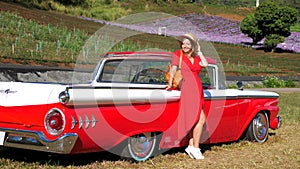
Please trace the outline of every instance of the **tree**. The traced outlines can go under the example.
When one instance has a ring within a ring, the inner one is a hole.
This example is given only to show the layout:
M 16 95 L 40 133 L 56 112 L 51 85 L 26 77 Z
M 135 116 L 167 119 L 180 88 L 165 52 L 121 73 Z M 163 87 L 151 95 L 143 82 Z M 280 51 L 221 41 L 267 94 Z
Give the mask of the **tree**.
M 243 19 L 240 25 L 240 30 L 241 28 L 242 33 L 249 35 L 247 36 L 253 39 L 253 44 L 256 44 L 264 38 L 262 31 L 258 27 L 257 22 L 254 16 L 254 14 L 249 14 Z
M 276 44 L 283 43 L 285 38 L 283 38 L 285 37 L 277 34 L 271 34 L 267 36 L 266 37 L 264 41 L 265 51 L 271 51 L 278 45 Z
M 290 35 L 290 27 L 297 22 L 298 11 L 296 9 L 289 7 L 280 7 L 275 3 L 270 1 L 266 1 L 268 2 L 261 3 L 259 7 L 256 10 L 254 14 L 249 15 L 242 21 L 240 26 L 242 32 L 246 34 L 253 39 L 253 44 L 255 44 L 264 38 L 265 38 L 264 46 L 268 49 L 272 48 L 273 49 L 280 43 L 284 42 L 284 39 Z

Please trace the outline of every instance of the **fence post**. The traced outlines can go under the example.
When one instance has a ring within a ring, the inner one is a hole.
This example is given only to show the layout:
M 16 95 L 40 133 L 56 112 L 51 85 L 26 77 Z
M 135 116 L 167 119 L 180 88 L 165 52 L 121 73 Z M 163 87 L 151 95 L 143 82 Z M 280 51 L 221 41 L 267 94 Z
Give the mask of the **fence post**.
M 166 29 L 168 28 L 164 27 L 159 27 L 158 30 L 158 35 L 162 35 L 162 33 L 165 37 L 166 35 Z
M 15 50 L 14 43 L 12 43 L 12 53 L 14 56 Z

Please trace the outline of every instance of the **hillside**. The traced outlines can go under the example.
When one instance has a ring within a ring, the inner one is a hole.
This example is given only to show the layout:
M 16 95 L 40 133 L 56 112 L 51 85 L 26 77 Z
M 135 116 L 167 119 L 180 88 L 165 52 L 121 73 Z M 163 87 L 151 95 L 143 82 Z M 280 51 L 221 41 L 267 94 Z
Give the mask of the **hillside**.
M 75 16 L 68 15 L 55 12 L 40 10 L 32 8 L 27 8 L 21 5 L 14 3 L 9 3 L 0 1 L 0 11 L 5 11 L 13 13 L 16 13 L 24 18 L 30 20 L 28 19 L 34 20 L 41 24 L 45 25 L 49 25 L 47 24 L 50 23 L 53 25 L 62 25 L 66 26 L 70 29 L 76 28 L 84 30 L 92 34 L 102 26 L 104 25 L 97 23 L 80 19 L 79 19 Z
M 34 8 L 44 10 L 53 11 L 80 16 L 84 16 L 104 20 L 114 20 L 124 16 L 136 13 L 145 12 L 162 12 L 178 16 L 189 13 L 203 13 L 208 14 L 219 15 L 224 17 L 228 17 L 239 20 L 250 12 L 252 12 L 256 5 L 256 1 L 226 0 L 192 0 L 194 1 L 184 0 L 179 1 L 177 0 L 101 0 L 97 1 L 93 0 L 80 0 L 82 1 L 74 0 L 70 1 L 60 0 L 45 0 L 41 1 L 23 0 L 2 0 L 4 1 L 17 3 L 28 8 Z M 284 5 L 294 7 L 300 11 L 300 2 L 292 0 L 272 0 L 280 5 Z M 260 3 L 267 1 L 268 0 L 259 0 Z M 204 8 L 209 7 L 206 9 Z

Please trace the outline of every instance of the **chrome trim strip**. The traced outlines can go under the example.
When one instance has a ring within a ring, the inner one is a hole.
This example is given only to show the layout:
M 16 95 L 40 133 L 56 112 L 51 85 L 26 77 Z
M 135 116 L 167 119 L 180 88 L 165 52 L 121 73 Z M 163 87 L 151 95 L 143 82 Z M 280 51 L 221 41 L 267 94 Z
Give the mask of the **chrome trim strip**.
M 82 89 L 70 90 L 70 100 L 66 106 L 87 106 L 110 105 L 116 105 L 131 104 L 160 103 L 164 103 L 172 101 L 178 101 L 180 97 L 180 91 L 175 90 L 169 91 L 162 89 L 157 90 L 143 89 L 113 89 L 115 90 L 107 89 L 100 90 L 98 89 L 93 89 L 85 88 L 87 89 Z
M 95 127 L 97 122 L 99 121 L 96 119 L 94 114 L 93 113 L 89 119 L 89 117 L 86 113 L 84 116 L 85 119 L 79 115 L 77 116 L 78 118 L 78 122 L 73 115 L 71 116 L 72 120 L 72 124 L 71 128 L 72 130 L 76 127 L 77 123 L 79 123 L 78 128 L 81 129 L 83 128 L 83 125 L 85 125 L 84 127 L 87 129 L 90 125 L 93 129 Z
M 130 86 L 129 83 L 125 83 L 118 82 L 120 83 L 114 82 L 115 83 L 109 82 L 103 82 L 101 83 L 114 84 L 124 84 L 124 86 L 72 86 L 68 87 L 68 90 L 77 89 L 127 89 L 137 89 L 160 90 L 165 89 L 163 84 L 156 84 L 140 83 L 136 83 Z M 152 85 L 154 86 L 149 86 Z M 141 86 L 138 86 L 139 85 Z
M 83 125 L 84 121 L 83 121 L 81 116 L 78 115 L 79 123 L 79 129 L 81 129 Z
M 92 115 L 92 128 L 94 128 L 97 122 L 98 122 L 94 115 Z
M 278 98 L 278 96 L 264 96 L 254 95 L 252 96 L 206 96 L 205 95 L 204 100 L 227 100 L 242 99 L 248 99 L 263 98 Z
M 76 125 L 78 122 L 76 121 L 74 116 L 72 116 L 72 124 L 71 129 L 74 129 Z
M 44 135 L 42 132 L 32 131 L 7 129 L 1 128 L 0 131 L 2 131 L 6 133 L 6 137 L 3 145 L 6 147 L 22 148 L 25 149 L 41 151 L 56 153 L 63 154 L 70 154 L 78 138 L 78 135 L 74 133 L 69 133 L 65 134 L 58 138 L 54 140 L 48 140 Z
M 88 128 L 91 121 L 89 119 L 87 115 L 85 115 L 86 121 L 85 129 L 86 128 Z

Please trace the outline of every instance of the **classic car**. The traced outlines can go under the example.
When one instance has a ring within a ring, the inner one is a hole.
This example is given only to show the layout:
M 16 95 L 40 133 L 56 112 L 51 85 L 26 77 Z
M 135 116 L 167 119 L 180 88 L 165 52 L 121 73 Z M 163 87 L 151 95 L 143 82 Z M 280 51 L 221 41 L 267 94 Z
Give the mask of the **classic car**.
M 0 146 L 10 147 L 63 154 L 86 153 L 90 152 L 109 151 L 139 161 L 143 161 L 160 152 L 173 148 L 187 145 L 190 128 L 185 127 L 185 114 L 179 111 L 180 90 L 166 90 L 165 71 L 173 55 L 171 52 L 111 52 L 100 57 L 99 61 L 89 82 L 69 84 L 55 83 L 9 82 L 0 82 Z M 203 82 L 205 98 L 205 107 L 209 111 L 200 144 L 209 144 L 236 141 L 245 137 L 250 140 L 263 143 L 267 140 L 269 127 L 274 130 L 280 127 L 281 121 L 278 104 L 279 94 L 272 92 L 236 89 L 226 89 L 224 83 L 220 81 L 220 71 L 217 63 L 214 59 L 208 58 L 209 65 L 199 76 Z

